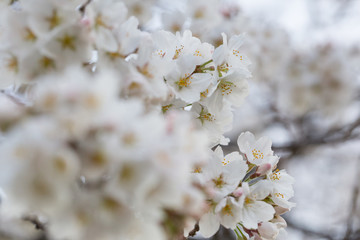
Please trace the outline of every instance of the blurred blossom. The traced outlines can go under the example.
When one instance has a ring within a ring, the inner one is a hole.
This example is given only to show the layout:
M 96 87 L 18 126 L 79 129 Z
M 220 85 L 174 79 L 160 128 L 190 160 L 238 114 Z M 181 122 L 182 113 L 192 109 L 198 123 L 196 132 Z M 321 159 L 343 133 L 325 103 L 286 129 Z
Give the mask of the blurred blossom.
M 311 236 L 327 238 L 358 239 L 358 215 L 359 187 L 357 181 L 359 154 L 356 145 L 360 127 L 359 94 L 359 35 L 354 27 L 360 7 L 357 1 L 259 1 L 182 0 L 175 1 L 155 0 L 137 1 L 95 0 L 89 1 L 1 0 L 0 6 L 0 169 L 0 239 L 163 239 L 202 238 L 219 239 L 226 235 L 239 239 L 307 239 Z M 285 229 L 288 224 L 291 228 L 288 236 Z M 327 210 L 320 204 L 326 200 Z M 33 231 L 33 224 L 41 230 Z

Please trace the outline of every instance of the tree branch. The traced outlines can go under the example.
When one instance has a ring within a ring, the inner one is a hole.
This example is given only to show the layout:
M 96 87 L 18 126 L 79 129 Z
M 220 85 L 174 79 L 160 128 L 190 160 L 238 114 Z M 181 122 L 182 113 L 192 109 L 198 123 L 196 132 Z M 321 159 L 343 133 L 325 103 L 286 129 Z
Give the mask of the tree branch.
M 287 225 L 292 228 L 303 233 L 304 234 L 310 236 L 315 236 L 323 238 L 330 240 L 335 240 L 335 238 L 333 238 L 331 234 L 324 234 L 326 233 L 316 231 L 308 228 L 297 223 L 295 223 L 288 219 L 286 219 Z

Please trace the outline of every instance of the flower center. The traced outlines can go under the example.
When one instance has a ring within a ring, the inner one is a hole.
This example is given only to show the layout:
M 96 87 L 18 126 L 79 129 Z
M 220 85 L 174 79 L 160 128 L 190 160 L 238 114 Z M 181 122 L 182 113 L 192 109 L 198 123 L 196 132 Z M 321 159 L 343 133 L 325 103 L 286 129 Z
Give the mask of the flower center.
M 50 31 L 51 30 L 52 30 L 56 27 L 61 24 L 62 19 L 58 16 L 57 10 L 54 9 L 51 16 L 46 18 L 46 20 L 49 24 Z
M 284 195 L 280 193 L 274 193 L 275 196 L 279 198 L 282 197 L 280 198 L 284 198 Z
M 178 48 L 177 46 L 175 52 L 173 59 L 177 59 L 184 48 L 184 46 L 182 45 Z
M 277 168 L 276 171 L 271 174 L 270 177 L 271 180 L 280 180 L 281 176 L 279 171 Z
M 257 159 L 263 159 L 264 157 L 264 155 L 260 150 L 254 149 L 253 148 L 252 153 L 254 158 Z
M 233 55 L 237 57 L 241 60 L 243 60 L 242 54 L 241 56 L 240 53 L 238 50 L 233 49 L 232 51 Z
M 223 175 L 221 174 L 220 176 L 214 179 L 212 179 L 213 183 L 214 183 L 216 188 L 222 188 L 225 183 L 223 179 Z
M 225 157 L 222 162 L 222 163 L 225 167 L 228 163 L 229 164 L 230 161 L 225 159 Z
M 185 74 L 185 77 L 180 79 L 177 83 L 180 87 L 186 87 L 190 86 L 192 77 L 191 78 L 190 74 Z
M 225 94 L 228 95 L 232 93 L 232 88 L 234 85 L 233 83 L 225 81 L 221 81 L 220 85 L 219 85 L 222 95 L 224 96 Z
M 228 204 L 222 209 L 222 214 L 224 215 L 233 216 L 233 214 L 231 206 Z

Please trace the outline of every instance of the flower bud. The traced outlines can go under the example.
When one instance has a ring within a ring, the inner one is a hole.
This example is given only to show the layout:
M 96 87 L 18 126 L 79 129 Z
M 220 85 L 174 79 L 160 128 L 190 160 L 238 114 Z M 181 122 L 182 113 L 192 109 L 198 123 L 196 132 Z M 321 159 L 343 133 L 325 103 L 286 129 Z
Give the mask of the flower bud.
M 278 226 L 277 228 L 276 224 L 269 222 L 264 222 L 260 224 L 258 228 L 258 231 L 262 237 L 262 238 L 267 239 L 276 239 L 277 234 L 278 236 L 279 231 Z
M 274 208 L 277 215 L 281 215 L 289 211 L 289 209 L 288 208 L 284 208 L 280 206 L 275 206 Z
M 233 195 L 238 198 L 239 197 L 241 197 L 243 193 L 243 189 L 240 187 L 238 188 L 233 191 Z
M 271 220 L 272 223 L 277 224 L 275 225 L 279 228 L 283 228 L 287 227 L 287 223 L 286 223 L 285 219 L 278 215 L 275 215 L 274 219 Z
M 271 170 L 271 165 L 270 163 L 266 163 L 261 165 L 260 165 L 256 171 L 256 173 L 258 176 L 262 176 L 266 174 L 267 172 Z

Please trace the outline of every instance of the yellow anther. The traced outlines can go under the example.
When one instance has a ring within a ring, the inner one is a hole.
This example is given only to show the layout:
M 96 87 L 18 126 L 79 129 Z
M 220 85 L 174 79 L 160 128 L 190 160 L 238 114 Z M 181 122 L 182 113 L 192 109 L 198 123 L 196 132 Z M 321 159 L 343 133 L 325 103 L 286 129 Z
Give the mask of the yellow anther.
M 206 98 L 209 92 L 208 88 L 206 91 L 200 93 L 200 96 L 204 98 Z
M 228 204 L 222 209 L 222 214 L 224 215 L 233 216 L 233 214 L 231 206 Z
M 230 161 L 225 159 L 224 157 L 222 163 L 225 167 L 228 163 L 229 164 Z
M 178 82 L 175 82 L 181 87 L 186 87 L 190 86 L 192 82 L 191 81 L 192 78 L 191 75 L 187 74 L 185 74 L 185 77 L 180 79 Z
M 49 24 L 49 26 L 50 30 L 51 30 L 58 26 L 59 25 L 60 25 L 62 19 L 59 17 L 56 9 L 54 9 L 51 16 L 47 18 L 45 18 L 46 20 Z
M 43 67 L 45 69 L 51 68 L 55 68 L 55 63 L 53 59 L 52 61 L 52 59 L 45 56 L 43 57 L 39 60 L 39 62 L 42 68 Z
M 215 187 L 220 188 L 222 188 L 225 183 L 223 179 L 222 173 L 220 176 L 214 179 L 212 179 L 213 184 L 214 182 Z
M 245 204 L 249 204 L 255 202 L 250 198 L 246 197 L 245 200 Z
M 110 57 L 109 58 L 113 61 L 118 58 L 123 58 L 125 57 L 118 52 L 106 52 L 106 55 Z
M 255 159 L 263 159 L 264 157 L 264 155 L 260 150 L 254 149 L 253 148 L 252 153 Z
M 177 59 L 184 48 L 184 47 L 182 44 L 179 48 L 177 47 L 176 46 L 175 54 L 173 58 L 173 59 Z
M 279 170 L 278 169 L 274 171 L 276 172 L 274 172 L 270 175 L 270 179 L 273 180 L 280 180 L 281 176 Z
M 56 39 L 58 40 L 58 41 L 61 45 L 63 49 L 67 49 L 67 48 L 73 51 L 77 50 L 76 49 L 75 42 L 76 39 L 75 36 L 71 36 L 67 34 L 66 34 L 61 38 Z
M 280 193 L 276 193 L 274 194 L 275 196 L 281 198 L 279 197 L 284 198 L 284 195 Z
M 169 105 L 162 106 L 162 112 L 165 113 L 168 111 L 173 104 L 169 104 Z
M 11 70 L 15 72 L 18 72 L 18 61 L 16 57 L 14 56 L 12 56 L 7 62 L 7 67 Z
M 241 56 L 239 51 L 234 49 L 232 52 L 234 56 L 239 57 L 240 60 L 243 60 L 242 55 Z
M 205 120 L 210 121 L 210 122 L 215 120 L 214 116 L 212 114 L 208 113 L 204 114 L 203 113 L 200 117 Z
M 111 29 L 111 27 L 106 24 L 103 20 L 103 18 L 101 14 L 99 14 L 95 19 L 95 27 L 96 29 L 100 27 L 100 26 L 108 29 Z
M 196 50 L 194 54 L 192 55 L 197 56 L 202 56 L 202 55 L 199 50 Z
M 37 37 L 36 36 L 31 30 L 30 28 L 26 28 L 25 31 L 26 32 L 25 37 L 24 37 L 26 41 L 30 41 L 32 42 L 36 41 Z
M 230 82 L 222 81 L 219 85 L 219 87 L 223 96 L 226 95 L 228 95 L 232 93 L 234 84 Z
M 166 52 L 162 50 L 157 50 L 157 54 L 162 58 L 166 55 Z

